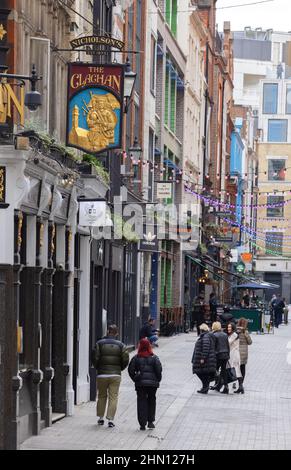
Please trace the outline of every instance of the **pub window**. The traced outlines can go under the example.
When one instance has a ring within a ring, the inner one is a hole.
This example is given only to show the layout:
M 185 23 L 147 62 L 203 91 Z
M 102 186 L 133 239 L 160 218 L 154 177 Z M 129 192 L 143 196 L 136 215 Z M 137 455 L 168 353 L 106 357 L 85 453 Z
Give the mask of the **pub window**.
M 270 159 L 268 162 L 268 180 L 271 181 L 285 181 L 286 169 L 285 167 L 286 163 L 285 159 Z
M 268 206 L 276 204 L 280 204 L 280 206 L 276 207 L 268 207 L 267 210 L 267 217 L 272 218 L 280 217 L 284 217 L 284 206 L 283 204 L 284 200 L 284 196 L 269 196 L 267 200 L 267 202 Z

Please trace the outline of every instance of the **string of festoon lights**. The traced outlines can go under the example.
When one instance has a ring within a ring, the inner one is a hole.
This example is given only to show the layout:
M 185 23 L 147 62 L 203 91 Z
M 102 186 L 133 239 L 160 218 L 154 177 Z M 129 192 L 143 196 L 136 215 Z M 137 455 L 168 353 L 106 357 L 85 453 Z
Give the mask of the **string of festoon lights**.
M 161 164 L 168 165 L 165 163 L 155 163 L 150 160 L 144 160 L 142 157 L 136 160 L 134 156 L 123 150 L 122 154 L 123 160 L 130 159 L 133 164 L 139 164 L 145 166 L 150 166 L 154 168 L 158 169 Z M 212 177 L 218 179 L 224 178 L 226 180 L 231 178 L 231 173 L 219 173 L 213 174 L 207 173 L 205 176 L 206 179 L 210 179 Z M 172 163 L 177 167 L 171 171 L 176 172 L 182 175 L 182 174 L 186 174 L 191 176 L 195 174 L 202 175 L 202 171 L 196 172 L 191 171 L 193 170 L 183 170 L 179 168 L 173 161 Z M 265 171 L 256 171 L 252 173 L 252 177 L 258 178 L 260 174 L 267 176 L 269 172 Z M 280 172 L 287 173 L 288 169 L 291 169 L 291 167 L 286 167 L 279 172 L 274 170 L 273 177 L 279 176 Z M 247 178 L 250 174 L 246 172 L 241 175 Z M 166 170 L 161 170 L 162 172 Z
M 153 168 L 158 169 L 161 165 L 168 166 L 166 163 L 155 163 L 150 160 L 145 160 L 142 158 L 136 159 L 132 154 L 128 154 L 125 150 L 121 154 L 124 160 L 130 159 L 133 164 L 139 164 L 143 166 L 149 166 Z M 202 175 L 202 171 L 183 170 L 179 168 L 174 162 L 172 162 L 177 168 L 170 170 L 174 173 L 176 172 L 181 175 L 186 174 L 184 175 L 192 176 L 195 174 L 200 176 Z M 220 173 L 212 174 L 208 173 L 204 175 L 206 179 L 214 178 L 219 179 L 224 178 L 226 181 L 232 177 L 230 173 Z M 279 171 L 273 171 L 273 177 L 280 176 L 280 173 L 286 174 L 291 167 L 287 167 Z M 261 175 L 267 176 L 269 172 L 265 171 L 256 171 L 252 173 L 252 177 L 257 178 Z M 247 178 L 250 174 L 246 172 L 241 175 Z M 161 170 L 162 173 L 167 170 Z
M 264 252 L 274 256 L 280 257 L 285 256 L 283 257 L 290 258 L 291 260 L 291 252 L 285 252 L 285 250 L 283 255 L 282 251 L 280 252 L 274 251 L 257 244 L 257 243 L 250 240 L 249 243 L 253 246 L 254 246 L 259 250 L 265 251 Z
M 197 192 L 192 190 L 185 185 L 185 191 L 192 194 L 193 195 L 207 203 L 215 207 L 222 207 L 227 209 L 232 208 L 244 208 L 249 207 L 254 209 L 269 208 L 276 208 L 283 207 L 286 205 L 291 203 L 291 199 L 276 203 L 268 203 L 255 205 L 241 204 L 232 204 L 220 201 L 221 200 L 211 198 L 208 196 L 203 195 Z
M 278 220 L 278 217 L 258 217 L 252 216 L 252 220 L 255 221 L 262 221 L 271 222 L 269 223 L 275 222 L 278 224 L 290 224 L 291 218 L 279 218 Z M 228 210 L 224 213 L 230 216 L 235 216 L 237 215 L 237 211 L 236 210 L 226 209 Z M 251 206 L 247 208 L 251 209 L 253 207 Z M 246 207 L 244 204 L 243 208 L 246 209 Z M 266 228 L 268 228 L 267 225 Z
M 194 172 L 191 170 L 184 170 L 177 168 L 172 169 L 165 163 L 163 163 L 164 167 L 160 171 L 159 169 L 162 164 L 155 163 L 150 160 L 146 160 L 140 159 L 136 160 L 133 155 L 129 155 L 124 150 L 122 153 L 122 157 L 124 161 L 130 158 L 132 165 L 140 165 L 143 167 L 150 167 L 150 171 L 153 172 L 158 169 L 161 176 L 166 174 L 164 173 L 172 173 L 172 176 L 167 175 L 168 180 L 178 184 L 184 182 L 185 184 L 189 184 L 189 180 L 191 180 L 195 174 L 200 176 L 203 174 L 200 172 Z M 204 192 L 208 189 L 205 186 L 192 180 L 191 185 L 196 187 L 198 195 L 198 188 L 200 187 L 202 192 Z M 217 172 L 216 177 L 219 181 L 222 176 L 227 180 L 231 178 L 230 174 L 223 175 Z M 255 193 L 258 195 L 276 195 L 269 191 L 260 191 Z M 231 196 L 229 190 L 223 189 L 219 189 L 218 193 L 221 195 L 225 192 L 227 196 Z M 250 194 L 251 198 L 255 196 L 254 192 L 242 190 L 242 195 Z M 276 191 L 283 195 L 289 193 L 291 196 L 291 189 L 289 190 L 282 190 Z M 256 178 L 258 178 L 259 174 L 267 175 L 266 170 L 261 172 L 257 172 L 252 175 Z M 206 179 L 210 179 L 210 175 L 209 173 L 205 175 Z M 210 193 L 214 193 L 216 188 L 214 189 L 209 189 Z M 284 173 L 286 173 L 289 168 L 284 168 Z M 248 173 L 245 173 L 244 176 L 249 177 Z M 277 172 L 275 172 L 273 176 L 277 176 Z M 238 196 L 237 192 L 233 195 Z M 186 180 L 183 176 L 187 176 Z
M 282 251 L 280 252 L 274 250 L 270 250 L 270 249 L 260 245 L 253 240 L 259 240 L 265 242 L 266 240 L 258 236 L 258 232 L 255 231 L 238 222 L 230 221 L 232 220 L 225 218 L 221 218 L 230 225 L 232 225 L 238 227 L 242 229 L 242 231 L 245 231 L 250 243 L 258 249 L 260 250 L 264 250 L 265 252 L 275 256 L 279 256 L 282 257 Z M 273 238 L 268 236 L 267 238 L 268 244 L 268 246 L 273 246 L 278 248 L 282 248 L 282 242 L 281 244 L 275 243 L 273 243 L 273 241 L 277 241 L 279 240 L 275 240 L 271 241 L 272 239 Z M 284 256 L 288 257 L 289 254 L 291 258 L 291 252 L 285 252 L 284 250 Z M 289 247 L 290 245 L 284 243 L 284 245 Z M 194 191 L 194 195 L 196 198 L 196 194 Z
M 263 232 L 256 230 L 256 231 L 243 225 L 238 222 L 235 222 L 230 220 L 226 218 L 223 218 L 224 221 L 229 224 L 233 226 L 238 227 L 244 232 L 252 238 L 255 238 L 264 241 L 267 239 L 268 243 L 268 244 L 281 247 L 283 245 L 283 241 L 282 243 L 274 243 L 272 242 L 277 242 L 278 240 L 275 236 L 270 236 L 264 232 Z M 286 246 L 291 246 L 290 244 L 284 242 L 285 247 Z M 265 238 L 261 238 L 260 234 L 266 235 L 265 236 Z
M 268 229 L 267 233 L 266 231 L 254 230 L 249 227 L 238 222 L 235 222 L 230 220 L 226 218 L 221 219 L 228 224 L 232 226 L 240 228 L 244 232 L 262 240 L 265 240 L 266 236 L 269 240 L 277 241 L 282 240 L 282 236 L 284 236 L 284 239 L 288 239 L 291 238 L 291 235 L 283 235 L 285 234 L 279 235 L 269 235 L 270 231 Z M 261 238 L 263 234 L 264 238 Z M 278 234 L 278 228 L 277 230 L 276 234 L 277 232 Z

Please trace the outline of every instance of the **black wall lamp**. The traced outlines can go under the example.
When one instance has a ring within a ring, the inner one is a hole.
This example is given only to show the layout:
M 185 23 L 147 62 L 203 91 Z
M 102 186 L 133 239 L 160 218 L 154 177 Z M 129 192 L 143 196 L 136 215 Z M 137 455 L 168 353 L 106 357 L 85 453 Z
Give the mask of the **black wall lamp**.
M 40 93 L 36 89 L 36 83 L 43 78 L 38 76 L 36 70 L 35 65 L 33 65 L 31 74 L 30 76 L 11 74 L 4 73 L 0 73 L 0 79 L 5 79 L 16 80 L 19 82 L 20 86 L 24 86 L 24 81 L 30 81 L 31 85 L 31 91 L 26 93 L 24 103 L 27 108 L 31 111 L 35 111 L 41 106 L 42 102 L 42 97 Z
M 131 65 L 129 59 L 130 58 L 127 58 L 125 66 L 124 87 L 124 113 L 127 114 L 132 98 L 134 88 L 137 75 L 136 73 L 131 70 Z

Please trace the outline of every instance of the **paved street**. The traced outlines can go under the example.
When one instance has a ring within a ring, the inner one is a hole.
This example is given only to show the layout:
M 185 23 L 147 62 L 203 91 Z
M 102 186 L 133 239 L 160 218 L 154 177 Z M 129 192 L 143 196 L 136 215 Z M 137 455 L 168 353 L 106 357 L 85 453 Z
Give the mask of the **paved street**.
M 196 333 L 185 334 L 169 338 L 160 338 L 160 348 L 155 350 L 161 358 L 164 368 L 162 384 L 158 394 L 156 429 L 152 431 L 140 432 L 136 418 L 136 400 L 134 386 L 124 372 L 115 430 L 96 426 L 95 404 L 91 403 L 76 407 L 75 416 L 58 422 L 52 427 L 42 430 L 41 435 L 29 439 L 22 445 L 22 449 L 55 449 L 126 450 L 130 449 L 147 450 L 170 449 L 174 450 L 233 449 L 291 449 L 291 365 L 287 364 L 288 345 L 289 341 L 291 354 L 291 326 L 283 326 L 272 335 L 260 335 L 252 334 L 253 344 L 250 348 L 250 355 L 245 386 L 246 395 L 233 395 L 233 390 L 228 397 L 211 391 L 208 396 L 200 396 L 196 391 L 200 385 L 200 381 L 192 375 L 190 362 Z

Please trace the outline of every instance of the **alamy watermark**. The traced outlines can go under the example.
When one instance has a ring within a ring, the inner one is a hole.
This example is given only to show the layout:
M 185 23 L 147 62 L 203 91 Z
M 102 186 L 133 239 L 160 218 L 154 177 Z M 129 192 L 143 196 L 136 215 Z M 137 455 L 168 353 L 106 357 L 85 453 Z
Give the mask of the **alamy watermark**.
M 115 197 L 113 205 L 109 206 L 106 201 L 87 201 L 85 200 L 80 202 L 80 225 L 89 227 L 93 227 L 94 238 L 99 239 L 111 239 L 120 240 L 124 238 L 130 241 L 134 241 L 145 240 L 149 241 L 158 240 L 173 240 L 183 242 L 198 242 L 199 234 L 200 205 L 189 203 L 177 204 L 125 203 L 119 197 Z

